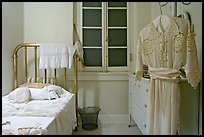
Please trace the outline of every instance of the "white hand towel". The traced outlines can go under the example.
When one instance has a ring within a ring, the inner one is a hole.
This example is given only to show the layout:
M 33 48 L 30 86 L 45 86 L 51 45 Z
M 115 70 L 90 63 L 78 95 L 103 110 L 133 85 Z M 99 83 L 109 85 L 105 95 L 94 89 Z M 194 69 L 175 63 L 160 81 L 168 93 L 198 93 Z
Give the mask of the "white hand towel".
M 44 43 L 40 44 L 40 56 L 39 67 L 40 69 L 57 68 L 64 68 L 69 67 L 69 56 L 68 49 L 66 44 L 52 43 Z

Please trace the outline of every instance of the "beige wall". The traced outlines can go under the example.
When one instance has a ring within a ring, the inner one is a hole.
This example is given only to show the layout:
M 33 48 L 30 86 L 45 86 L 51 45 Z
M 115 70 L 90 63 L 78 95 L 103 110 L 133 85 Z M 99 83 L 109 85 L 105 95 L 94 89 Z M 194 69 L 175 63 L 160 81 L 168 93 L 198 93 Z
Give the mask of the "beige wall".
M 103 115 L 122 115 L 127 114 L 128 110 L 128 103 L 127 99 L 128 97 L 128 93 L 127 89 L 128 89 L 127 81 L 80 81 L 79 84 L 80 84 L 79 93 L 79 107 L 90 106 L 94 105 L 96 106 L 100 106 L 101 110 L 100 114 Z
M 27 43 L 60 43 L 73 44 L 73 2 L 24 2 L 24 42 Z M 33 69 L 34 67 L 34 63 L 30 63 L 28 67 L 28 77 L 34 77 L 34 73 Z M 34 58 L 33 52 L 30 52 L 28 58 L 28 62 L 32 62 L 33 56 Z M 44 77 L 44 72 L 43 70 L 39 70 L 39 77 Z M 48 71 L 48 76 L 52 76 L 54 77 L 53 71 Z M 58 82 L 62 83 L 64 79 L 59 79 Z M 60 71 L 60 76 L 65 73 L 61 72 Z
M 19 2 L 2 2 L 2 95 L 5 95 L 12 91 L 13 87 L 13 73 L 12 54 L 13 50 L 16 46 L 17 45 L 23 42 L 23 3 Z
M 131 52 L 133 56 L 133 59 L 131 65 L 131 73 L 133 73 L 135 72 L 136 56 L 135 58 L 136 53 L 136 49 L 137 39 L 138 36 L 140 31 L 152 20 L 150 19 L 151 13 L 151 3 L 149 2 L 131 2 L 130 7 L 130 26 L 131 30 L 130 32 L 130 36 Z
M 25 2 L 24 5 L 24 42 L 45 43 L 68 43 L 72 44 L 73 39 L 72 35 L 73 21 L 73 3 L 71 2 Z

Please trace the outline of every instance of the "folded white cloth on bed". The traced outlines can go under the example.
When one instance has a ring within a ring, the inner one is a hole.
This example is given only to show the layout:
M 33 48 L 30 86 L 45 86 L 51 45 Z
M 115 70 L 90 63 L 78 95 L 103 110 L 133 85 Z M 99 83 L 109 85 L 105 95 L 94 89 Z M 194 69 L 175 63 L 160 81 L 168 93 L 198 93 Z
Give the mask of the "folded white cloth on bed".
M 73 57 L 73 55 L 75 51 L 72 46 L 66 44 L 56 43 L 41 43 L 40 46 L 40 56 L 39 67 L 40 69 L 57 68 L 64 68 L 68 67 L 71 68 Z

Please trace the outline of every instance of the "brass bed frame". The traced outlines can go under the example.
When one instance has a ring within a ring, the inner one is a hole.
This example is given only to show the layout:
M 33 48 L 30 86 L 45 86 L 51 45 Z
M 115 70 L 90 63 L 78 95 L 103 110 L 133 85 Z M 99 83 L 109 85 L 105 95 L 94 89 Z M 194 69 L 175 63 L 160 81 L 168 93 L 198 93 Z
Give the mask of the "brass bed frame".
M 38 60 L 37 55 L 37 48 L 39 48 L 40 44 L 34 43 L 24 43 L 17 45 L 13 52 L 13 67 L 14 77 L 13 82 L 14 86 L 13 86 L 15 90 L 19 85 L 18 84 L 18 51 L 24 49 L 24 53 L 25 75 L 25 82 L 27 82 L 28 78 L 28 71 L 27 54 L 27 49 L 30 48 L 34 48 L 34 57 L 35 71 L 35 75 L 34 79 L 36 83 L 37 81 L 38 68 L 37 64 Z M 74 129 L 77 130 L 78 124 L 78 59 L 77 61 L 78 57 L 76 50 L 73 57 L 74 70 L 73 68 L 74 74 L 74 89 L 75 99 L 76 111 L 77 127 Z M 64 68 L 64 73 L 65 77 L 64 80 L 64 84 L 65 90 L 67 87 L 67 73 L 66 69 L 68 68 Z M 44 75 L 45 81 L 46 83 L 47 75 L 47 69 L 44 70 Z M 57 76 L 57 72 L 55 68 L 54 70 L 54 75 L 56 79 Z

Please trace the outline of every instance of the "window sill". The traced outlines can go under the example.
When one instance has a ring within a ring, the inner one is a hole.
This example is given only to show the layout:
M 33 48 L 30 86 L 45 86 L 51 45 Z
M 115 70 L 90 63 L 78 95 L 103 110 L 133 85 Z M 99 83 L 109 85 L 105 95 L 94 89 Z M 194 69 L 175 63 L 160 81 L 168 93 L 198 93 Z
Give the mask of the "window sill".
M 78 75 L 78 80 L 81 81 L 128 81 L 128 78 L 129 72 L 106 72 L 108 73 L 102 72 L 79 72 Z M 74 80 L 74 76 L 73 73 L 68 76 L 69 78 L 67 79 Z

